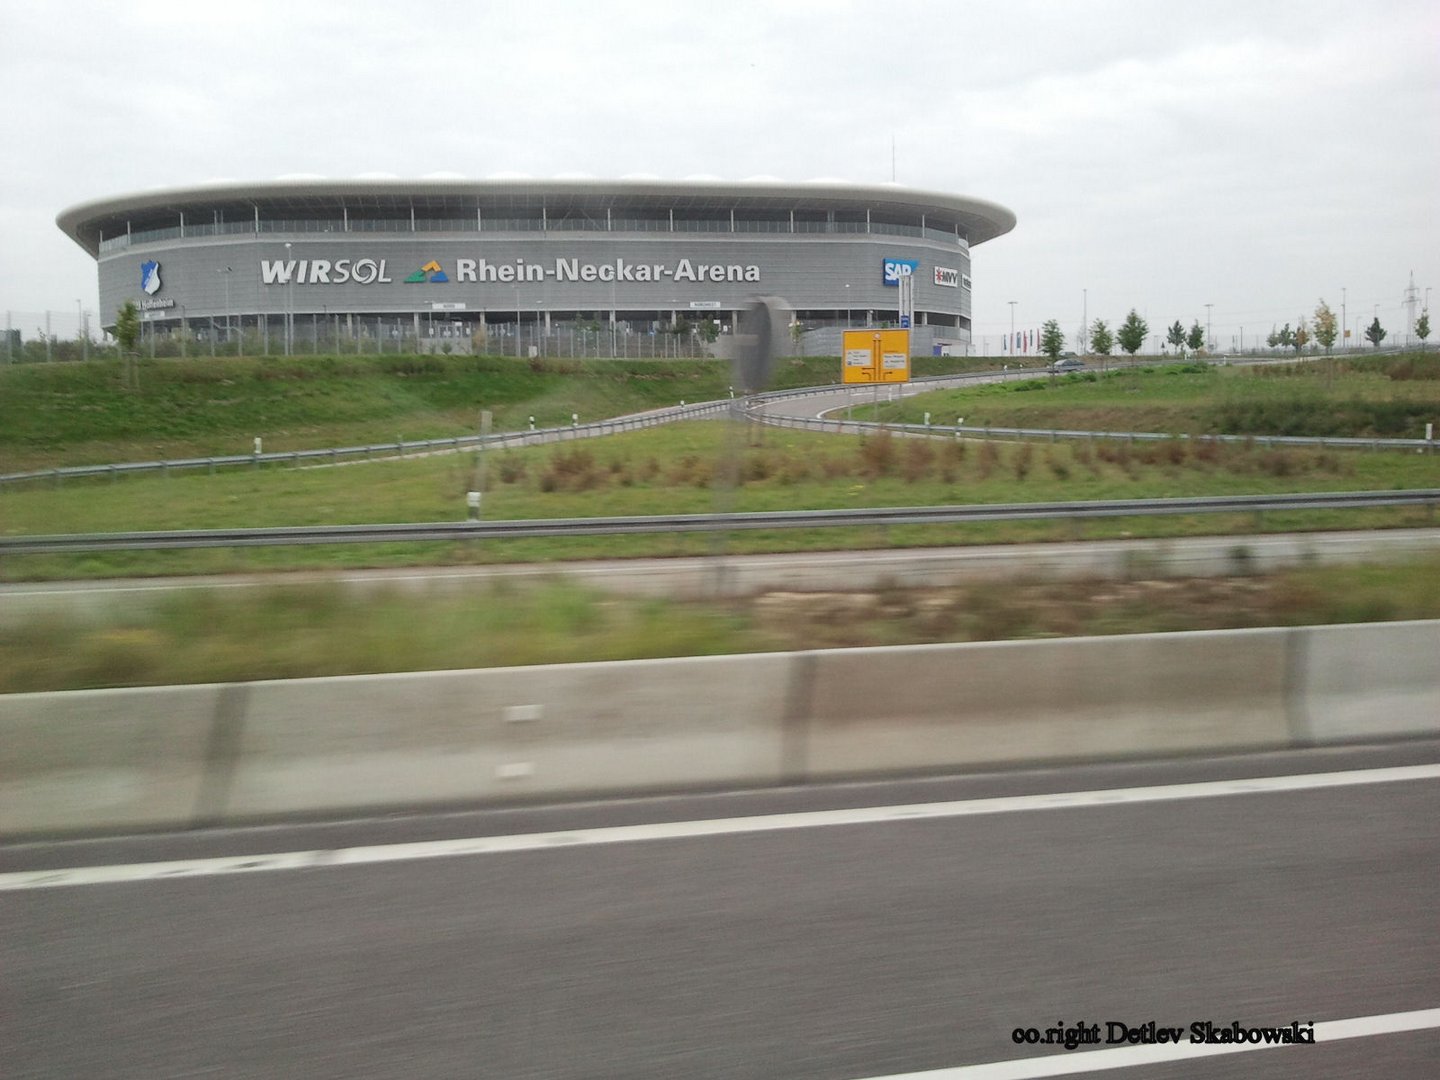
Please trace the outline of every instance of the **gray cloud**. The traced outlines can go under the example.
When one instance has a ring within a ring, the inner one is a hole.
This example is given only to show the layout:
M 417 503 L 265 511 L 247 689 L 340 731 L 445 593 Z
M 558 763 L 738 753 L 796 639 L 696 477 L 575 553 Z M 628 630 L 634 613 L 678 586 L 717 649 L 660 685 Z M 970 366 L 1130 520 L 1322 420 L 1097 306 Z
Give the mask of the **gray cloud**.
M 0 181 L 0 307 L 24 311 L 95 306 L 95 267 L 52 223 L 65 205 L 138 189 L 306 172 L 338 177 L 380 171 L 413 178 L 435 172 L 621 175 L 889 179 L 911 186 L 987 197 L 1017 210 L 1018 230 L 975 251 L 977 336 L 999 336 L 1016 299 L 1021 326 L 1053 317 L 1078 327 L 1084 289 L 1090 316 L 1120 317 L 1133 305 L 1158 323 L 1204 317 L 1209 302 L 1220 341 L 1308 314 L 1322 295 L 1337 307 L 1345 287 L 1352 315 L 1377 305 L 1398 326 L 1401 291 L 1412 268 L 1421 287 L 1439 283 L 1437 203 L 1440 9 L 1428 2 L 1329 3 L 951 2 L 729 4 L 508 2 L 187 4 L 143 2 L 6 6 L 0 31 L 12 50 L 0 74 L 12 164 Z

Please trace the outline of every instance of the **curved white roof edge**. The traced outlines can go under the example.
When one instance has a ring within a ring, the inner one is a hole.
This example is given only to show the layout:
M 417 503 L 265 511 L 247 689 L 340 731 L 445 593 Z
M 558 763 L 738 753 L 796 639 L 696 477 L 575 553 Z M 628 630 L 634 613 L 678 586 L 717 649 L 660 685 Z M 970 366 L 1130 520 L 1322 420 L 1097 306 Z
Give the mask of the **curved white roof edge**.
M 212 183 L 123 194 L 73 205 L 57 214 L 56 224 L 92 256 L 98 254 L 98 247 L 80 235 L 86 222 L 143 210 L 229 202 L 248 202 L 273 198 L 330 196 L 405 196 L 514 194 L 538 196 L 611 195 L 662 200 L 668 197 L 706 195 L 717 198 L 752 199 L 793 199 L 800 203 L 821 198 L 828 204 L 882 205 L 919 212 L 937 211 L 961 217 L 970 229 L 972 246 L 1010 232 L 1017 222 L 1014 212 L 998 203 L 968 196 L 905 187 L 895 183 L 855 184 L 844 182 L 787 182 L 759 176 L 740 181 L 666 180 L 636 177 L 611 180 L 570 178 L 538 179 L 522 176 L 494 176 L 479 180 L 441 179 L 309 179 L 239 183 Z

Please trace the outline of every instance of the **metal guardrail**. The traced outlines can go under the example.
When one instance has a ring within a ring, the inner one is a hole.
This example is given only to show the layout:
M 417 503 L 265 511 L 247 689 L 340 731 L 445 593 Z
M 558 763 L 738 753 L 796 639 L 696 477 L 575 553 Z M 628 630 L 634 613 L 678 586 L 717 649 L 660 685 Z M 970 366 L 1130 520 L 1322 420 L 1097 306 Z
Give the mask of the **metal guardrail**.
M 0 555 L 40 554 L 192 548 L 279 546 L 350 543 L 495 540 L 516 538 L 832 527 L 876 527 L 1018 520 L 1077 520 L 1085 518 L 1273 511 L 1356 509 L 1411 505 L 1433 508 L 1440 503 L 1440 488 L 1399 491 L 1352 492 L 999 504 L 710 514 L 333 526 L 316 526 L 11 537 L 0 538 Z
M 1174 440 L 1262 446 L 1268 448 L 1292 446 L 1345 449 L 1437 451 L 1440 447 L 1438 440 L 1369 437 L 1289 436 L 1096 431 L 1088 430 L 1007 428 L 988 426 L 925 424 L 830 419 L 825 417 L 790 416 L 758 410 L 759 405 L 792 399 L 866 389 L 852 384 L 767 393 L 748 398 L 744 406 L 752 419 L 768 426 L 839 433 L 866 434 L 883 430 L 899 434 L 983 438 L 1137 442 Z M 984 372 L 959 375 L 938 376 L 887 385 L 899 386 L 993 378 L 998 373 Z M 1038 374 L 1028 369 L 1004 374 L 1017 377 L 1034 377 Z
M 62 467 L 0 475 L 0 489 L 9 484 L 50 480 L 58 484 L 69 478 L 114 477 L 128 474 L 176 470 L 257 467 L 266 464 L 330 463 L 457 450 L 465 448 L 505 449 L 620 433 L 679 421 L 719 415 L 730 411 L 733 401 L 717 400 L 588 423 L 523 431 L 374 444 L 359 446 L 81 466 Z
M 1440 441 L 1420 439 L 1282 436 L 1210 434 L 1198 435 L 1143 432 L 1118 432 L 1058 429 L 1034 429 L 863 421 L 779 415 L 753 412 L 751 418 L 768 426 L 852 434 L 867 434 L 883 430 L 898 434 L 1002 439 L 1134 442 L 1148 442 L 1177 440 L 1204 444 L 1208 442 L 1260 446 L 1268 448 L 1292 446 L 1345 449 L 1437 451 Z

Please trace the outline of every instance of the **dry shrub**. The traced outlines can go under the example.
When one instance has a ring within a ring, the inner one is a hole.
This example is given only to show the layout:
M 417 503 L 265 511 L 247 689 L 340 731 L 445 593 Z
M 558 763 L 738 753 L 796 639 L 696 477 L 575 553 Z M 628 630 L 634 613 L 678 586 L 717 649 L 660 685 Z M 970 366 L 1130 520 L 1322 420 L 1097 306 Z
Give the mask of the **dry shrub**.
M 1275 477 L 1286 477 L 1294 475 L 1302 471 L 1300 458 L 1292 451 L 1285 449 L 1267 451 L 1260 455 L 1258 462 L 1259 470 Z
M 598 466 L 592 453 L 583 447 L 576 447 L 554 453 L 539 482 L 542 491 L 585 491 L 605 485 L 605 474 Z
M 873 435 L 862 437 L 859 448 L 862 472 L 871 478 L 889 475 L 895 467 L 896 452 L 893 438 L 888 430 L 881 430 Z
M 1014 462 L 1014 473 L 1017 480 L 1024 481 L 1033 467 L 1034 449 L 1033 444 L 1027 442 L 1022 447 Z
M 901 474 L 907 483 L 914 483 L 928 475 L 935 462 L 935 452 L 928 439 L 909 439 L 906 446 Z
M 809 479 L 812 474 L 808 462 L 802 457 L 795 457 L 787 457 L 781 466 L 778 478 L 782 484 L 791 485 Z
M 741 471 L 742 479 L 746 482 L 753 482 L 766 480 L 776 472 L 775 461 L 767 451 L 745 455 Z
M 666 481 L 673 486 L 682 486 L 686 485 L 703 486 L 708 482 L 711 470 L 708 464 L 695 454 L 687 454 L 672 463 Z
M 498 476 L 502 483 L 509 484 L 517 483 L 526 477 L 526 467 L 524 459 L 518 455 L 506 453 L 500 456 L 497 468 Z
M 988 479 L 993 470 L 1001 464 L 1001 455 L 997 444 L 988 440 L 982 443 L 979 455 L 979 475 L 982 480 Z

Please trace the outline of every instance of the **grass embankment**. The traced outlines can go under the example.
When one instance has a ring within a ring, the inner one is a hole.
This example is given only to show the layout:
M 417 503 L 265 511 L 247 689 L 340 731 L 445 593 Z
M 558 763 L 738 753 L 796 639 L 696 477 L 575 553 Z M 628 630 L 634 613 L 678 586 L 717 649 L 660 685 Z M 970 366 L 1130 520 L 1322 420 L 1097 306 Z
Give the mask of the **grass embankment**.
M 492 410 L 496 431 L 525 430 L 532 415 L 541 427 L 569 424 L 573 413 L 585 421 L 728 396 L 731 379 L 728 363 L 710 360 L 648 361 L 432 356 L 341 357 L 303 358 L 204 358 L 139 360 L 138 390 L 124 389 L 119 360 L 0 366 L 0 472 L 17 472 L 58 466 L 250 453 L 257 435 L 271 452 L 474 434 L 481 409 Z M 840 363 L 834 358 L 781 360 L 775 373 L 775 387 L 798 387 L 838 381 Z M 975 360 L 932 358 L 916 362 L 919 373 L 934 374 L 975 367 Z
M 1440 455 L 1278 449 L 1208 442 L 1019 444 L 843 436 L 773 430 L 744 433 L 712 421 L 675 425 L 606 438 L 489 454 L 485 517 L 492 520 L 820 508 L 836 508 L 1440 487 Z M 58 489 L 34 488 L 0 494 L 0 533 L 19 534 L 352 523 L 461 520 L 475 473 L 473 455 L 461 454 L 329 468 L 288 467 L 71 482 Z M 440 544 L 337 546 L 74 556 L 11 557 L 0 563 L 0 574 L 11 580 L 46 577 L 219 572 L 260 569 L 520 561 L 708 553 L 714 540 L 698 533 Z M 1262 526 L 1254 514 L 1177 517 L 872 529 L 823 529 L 731 533 L 729 551 L 782 551 L 1253 531 Z M 1424 524 L 1425 510 L 1384 511 L 1265 514 L 1263 528 L 1277 530 Z M 737 490 L 723 500 L 713 489 L 729 446 L 739 449 Z
M 883 418 L 921 424 L 927 410 L 935 423 L 952 424 L 963 415 L 966 425 L 1201 434 L 1423 438 L 1426 421 L 1440 422 L 1440 354 L 1406 354 L 1392 357 L 1335 359 L 1250 367 L 1219 367 L 1195 364 L 1041 377 L 997 385 L 933 392 L 880 408 Z M 857 417 L 869 411 L 857 408 Z
M 189 591 L 171 596 L 147 612 L 99 621 L 40 619 L 0 632 L 0 693 L 519 665 L 833 647 L 1025 638 L 1440 617 L 1440 557 L 1400 564 L 1298 569 L 1272 576 L 1120 582 L 992 583 L 937 589 L 805 594 L 774 593 L 736 602 L 677 602 L 609 596 L 575 584 L 507 585 L 422 596 L 393 593 L 362 595 L 334 585 L 247 590 Z

